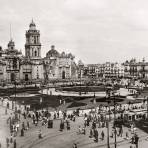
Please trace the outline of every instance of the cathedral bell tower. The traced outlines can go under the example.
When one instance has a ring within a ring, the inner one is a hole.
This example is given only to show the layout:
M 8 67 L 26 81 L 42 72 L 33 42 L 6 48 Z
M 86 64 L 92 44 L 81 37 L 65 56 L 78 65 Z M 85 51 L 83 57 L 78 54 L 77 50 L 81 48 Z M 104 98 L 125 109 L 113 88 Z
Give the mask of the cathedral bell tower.
M 29 30 L 26 31 L 26 37 L 25 52 L 25 56 L 28 58 L 32 59 L 36 59 L 41 58 L 41 47 L 40 38 L 40 34 L 39 30 L 36 30 L 36 26 L 33 20 L 32 20 L 29 26 Z

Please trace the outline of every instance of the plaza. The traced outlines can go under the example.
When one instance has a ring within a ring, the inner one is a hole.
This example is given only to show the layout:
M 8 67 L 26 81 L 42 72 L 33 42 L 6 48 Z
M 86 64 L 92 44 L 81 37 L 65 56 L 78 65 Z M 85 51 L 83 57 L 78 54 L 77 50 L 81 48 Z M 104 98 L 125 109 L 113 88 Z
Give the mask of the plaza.
M 148 2 L 145 0 L 142 1 L 116 0 L 42 0 L 0 0 L 0 148 L 148 148 L 148 47 L 148 23 L 147 19 L 148 13 Z
M 46 107 L 35 111 L 31 110 L 29 112 L 26 110 L 26 106 L 31 109 L 29 105 L 19 102 L 19 98 L 24 97 L 24 103 L 28 96 L 31 99 L 34 95 L 36 96 L 38 94 L 20 93 L 15 95 L 11 95 L 10 98 L 16 97 L 15 107 L 21 112 L 18 123 L 19 123 L 19 129 L 16 134 L 12 139 L 17 141 L 17 147 L 22 148 L 45 148 L 50 146 L 52 148 L 61 147 L 73 147 L 73 144 L 76 143 L 77 147 L 84 148 L 107 147 L 108 139 L 108 135 L 109 137 L 109 143 L 110 147 L 114 147 L 115 143 L 114 135 L 112 138 L 113 130 L 115 129 L 113 128 L 114 124 L 114 116 L 113 109 L 114 111 L 114 106 L 111 102 L 110 108 L 107 107 L 109 103 L 105 102 L 92 101 L 90 100 L 94 100 L 94 93 L 89 92 L 85 95 L 81 94 L 80 96 L 79 92 L 56 91 L 56 89 L 52 87 L 53 88 L 44 88 L 38 91 L 40 95 L 48 95 L 49 97 L 53 96 L 57 96 L 57 98 L 61 95 L 63 99 L 64 97 L 66 101 L 61 103 L 59 97 L 59 105 L 55 108 Z M 16 114 L 12 109 L 13 104 L 12 99 L 6 98 L 5 99 L 1 98 L 1 114 L 2 120 L 1 125 L 2 129 L 0 135 L 4 135 L 1 138 L 1 142 L 2 146 L 6 147 L 6 138 L 10 137 L 9 122 L 7 123 L 8 118 L 9 118 Z M 125 110 L 129 112 L 128 114 L 129 116 L 132 108 L 137 112 L 136 108 L 142 110 L 142 108 L 146 110 L 146 103 L 144 106 L 143 101 L 137 102 L 131 99 L 129 101 L 118 104 L 116 115 L 116 119 L 122 115 L 119 111 L 120 109 Z M 131 145 L 131 138 L 133 134 L 131 130 L 130 124 L 127 126 L 123 124 L 123 132 L 122 136 L 117 136 L 117 147 L 127 147 L 127 148 Z M 142 148 L 147 145 L 147 132 L 143 131 L 143 129 L 139 127 L 136 127 L 136 132 L 139 137 L 139 148 Z M 74 106 L 68 109 L 68 106 L 73 102 L 67 102 L 66 97 L 82 97 L 83 95 L 84 99 L 76 102 L 84 102 L 87 104 L 84 106 Z M 95 120 L 98 133 L 98 142 L 93 142 L 95 141 L 95 137 L 90 138 L 90 133 L 91 125 Z M 116 95 L 129 96 L 133 93 L 137 93 L 133 91 L 130 91 L 135 89 L 132 89 L 121 88 L 116 91 Z M 85 122 L 85 116 L 87 115 L 92 116 L 90 121 L 90 125 L 85 127 L 85 134 L 79 133 L 80 127 L 83 129 Z M 32 116 L 36 112 L 40 112 L 40 118 L 36 126 L 36 123 L 33 123 Z M 95 99 L 98 100 L 102 97 L 106 97 L 107 92 L 95 92 Z M 51 114 L 47 118 L 47 122 L 45 125 L 41 123 L 43 123 L 44 115 L 41 114 L 47 111 Z M 25 135 L 21 136 L 21 127 L 23 122 L 27 127 L 27 121 L 29 124 L 29 128 L 24 130 L 24 134 Z M 65 127 L 61 132 L 60 130 L 60 125 L 62 120 L 64 121 Z M 48 128 L 48 121 L 52 120 L 53 124 L 53 128 Z M 108 129 L 106 124 L 109 118 L 111 118 L 109 125 L 109 135 L 107 133 Z M 67 120 L 70 124 L 70 130 L 67 130 L 66 125 Z M 43 134 L 41 139 L 38 138 L 39 130 Z M 101 122 L 97 119 L 100 115 L 104 118 Z M 79 115 L 73 113 L 79 108 Z M 102 140 L 101 136 L 102 130 L 104 133 L 104 139 Z M 136 103 L 130 105 L 127 102 L 132 101 Z M 75 117 L 75 122 L 70 117 L 71 115 Z M 13 143 L 9 143 L 9 147 L 13 147 Z M 109 115 L 108 113 L 109 109 L 113 111 Z M 106 123 L 101 128 L 100 123 Z M 128 97 L 124 97 L 124 99 L 128 100 Z M 38 105 L 42 105 L 41 101 Z M 124 115 L 127 113 L 124 110 Z M 126 137 L 128 132 L 128 138 Z M 6 112 L 6 107 L 7 109 L 7 115 Z M 9 107 L 7 106 L 9 102 Z M 29 113 L 31 115 L 26 115 Z M 64 117 L 65 112 L 66 116 Z

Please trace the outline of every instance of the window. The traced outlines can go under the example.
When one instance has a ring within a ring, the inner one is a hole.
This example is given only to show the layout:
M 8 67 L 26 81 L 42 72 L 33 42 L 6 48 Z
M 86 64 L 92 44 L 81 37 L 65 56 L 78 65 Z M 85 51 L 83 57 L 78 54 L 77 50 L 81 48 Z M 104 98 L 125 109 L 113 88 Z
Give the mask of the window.
M 13 69 L 16 69 L 17 67 L 17 59 L 15 57 L 13 60 Z
M 36 45 L 36 35 L 34 38 L 34 42 Z
M 37 51 L 35 51 L 35 58 L 37 55 Z

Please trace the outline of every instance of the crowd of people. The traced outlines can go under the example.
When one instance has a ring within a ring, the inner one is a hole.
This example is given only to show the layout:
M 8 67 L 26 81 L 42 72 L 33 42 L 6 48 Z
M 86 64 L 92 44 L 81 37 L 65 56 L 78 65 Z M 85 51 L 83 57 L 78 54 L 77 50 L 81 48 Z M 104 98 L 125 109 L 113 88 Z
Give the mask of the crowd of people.
M 44 126 L 48 128 L 54 128 L 54 120 L 60 120 L 59 127 L 58 131 L 62 132 L 66 129 L 67 131 L 71 130 L 71 122 L 75 123 L 77 119 L 79 116 L 83 116 L 83 120 L 84 124 L 83 125 L 79 125 L 78 128 L 77 134 L 81 134 L 85 136 L 89 135 L 88 138 L 92 139 L 95 143 L 99 142 L 99 138 L 103 142 L 108 135 L 105 133 L 104 128 L 108 128 L 109 126 L 109 122 L 113 124 L 110 130 L 109 136 L 110 138 L 114 138 L 115 136 L 119 137 L 123 137 L 124 134 L 126 136 L 123 138 L 128 140 L 131 139 L 131 143 L 136 145 L 138 148 L 138 142 L 139 138 L 135 130 L 133 130 L 135 125 L 131 124 L 130 129 L 129 131 L 125 130 L 124 129 L 123 125 L 118 126 L 113 122 L 114 116 L 114 106 L 109 107 L 108 105 L 101 105 L 95 109 L 88 112 L 82 111 L 69 113 L 68 111 L 57 111 L 51 112 L 47 110 L 33 110 L 35 111 L 30 110 L 30 108 L 25 106 L 23 110 L 14 106 L 13 102 L 7 101 L 6 106 L 5 113 L 7 116 L 9 108 L 10 109 L 14 109 L 9 116 L 8 120 L 7 118 L 7 123 L 9 127 L 10 131 L 10 136 L 6 138 L 6 147 L 8 148 L 10 147 L 17 148 L 18 143 L 17 140 L 17 136 L 19 136 L 24 137 L 25 135 L 30 129 L 32 125 L 40 127 L 39 128 L 37 136 L 39 140 L 40 139 L 44 138 L 44 133 L 42 133 L 42 128 L 41 130 L 40 126 Z M 131 104 L 133 103 L 125 104 L 116 104 L 116 119 L 123 119 L 124 117 L 124 113 L 131 110 L 141 109 L 145 108 L 144 101 L 143 103 L 137 104 Z M 73 148 L 78 148 L 77 143 L 73 143 Z M 3 106 L 3 103 L 4 99 L 0 99 Z M 0 143 L 0 148 L 3 146 Z M 143 118 L 146 119 L 145 115 Z M 89 131 L 89 134 L 86 132 Z M 129 91 L 132 93 L 130 89 Z

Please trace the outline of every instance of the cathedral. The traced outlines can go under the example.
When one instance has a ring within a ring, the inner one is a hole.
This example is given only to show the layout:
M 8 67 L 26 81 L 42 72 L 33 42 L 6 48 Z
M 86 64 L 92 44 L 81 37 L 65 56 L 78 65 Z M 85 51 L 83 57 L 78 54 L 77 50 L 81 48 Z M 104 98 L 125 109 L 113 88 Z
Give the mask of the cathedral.
M 70 53 L 66 53 L 64 52 L 60 53 L 56 50 L 54 45 L 52 45 L 50 50 L 46 53 L 46 57 L 41 58 L 41 53 L 42 47 L 41 49 L 40 35 L 40 31 L 36 29 L 36 26 L 33 20 L 32 20 L 29 26 L 29 28 L 26 32 L 25 37 L 26 37 L 25 50 L 25 56 L 22 54 L 21 50 L 16 49 L 14 41 L 11 39 L 8 44 L 7 49 L 2 49 L 2 47 L 0 47 L 0 82 L 9 83 L 11 83 L 15 81 L 24 83 L 25 82 L 31 83 L 32 82 L 47 82 L 51 80 L 61 80 L 65 79 L 65 80 L 78 78 L 77 77 L 77 66 L 74 60 L 75 57 Z

